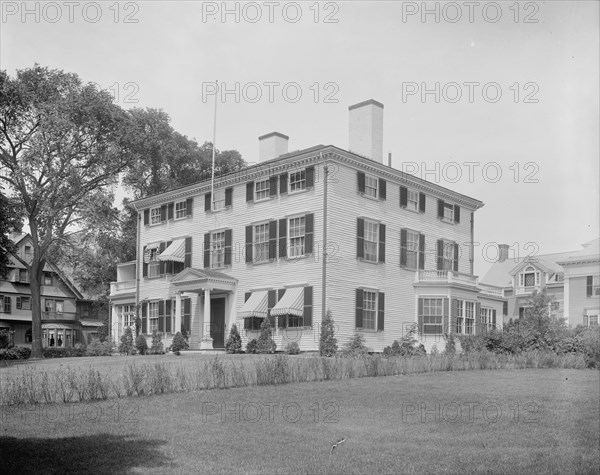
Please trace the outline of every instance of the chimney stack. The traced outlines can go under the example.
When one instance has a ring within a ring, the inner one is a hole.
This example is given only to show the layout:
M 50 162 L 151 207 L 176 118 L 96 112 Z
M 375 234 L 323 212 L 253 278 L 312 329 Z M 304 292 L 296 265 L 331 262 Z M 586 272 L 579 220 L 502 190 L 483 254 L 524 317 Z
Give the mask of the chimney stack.
M 509 245 L 507 244 L 498 244 L 499 252 L 498 262 L 503 262 L 507 260 L 508 258 Z
M 383 104 L 375 100 L 371 99 L 366 101 L 349 106 L 349 149 L 350 151 L 369 158 L 383 164 Z
M 259 163 L 267 161 L 278 157 L 288 152 L 288 145 L 289 137 L 279 132 L 272 132 L 259 137 Z

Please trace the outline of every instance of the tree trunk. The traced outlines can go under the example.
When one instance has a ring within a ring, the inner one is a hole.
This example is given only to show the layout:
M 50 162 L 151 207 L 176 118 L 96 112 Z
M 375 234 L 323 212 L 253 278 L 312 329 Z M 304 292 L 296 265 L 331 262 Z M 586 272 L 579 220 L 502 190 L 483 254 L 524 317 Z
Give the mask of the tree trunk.
M 31 264 L 30 273 L 30 285 L 32 301 L 32 349 L 31 358 L 43 358 L 42 335 L 41 302 L 41 278 L 42 274 L 41 269 L 44 266 L 39 262 L 39 258 L 34 253 L 34 258 Z

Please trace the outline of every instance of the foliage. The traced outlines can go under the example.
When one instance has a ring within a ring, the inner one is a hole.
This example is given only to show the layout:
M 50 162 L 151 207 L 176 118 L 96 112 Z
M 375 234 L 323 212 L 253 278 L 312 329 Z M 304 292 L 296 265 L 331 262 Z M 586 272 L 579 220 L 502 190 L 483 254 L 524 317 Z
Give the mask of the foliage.
M 188 345 L 183 336 L 181 332 L 178 332 L 174 335 L 171 346 L 171 351 L 173 351 L 176 355 L 180 355 L 180 352 L 188 348 Z
M 262 354 L 270 354 L 275 353 L 277 347 L 276 343 L 272 340 L 272 332 L 270 324 L 266 317 L 261 324 L 260 328 L 261 332 L 257 340 L 256 352 Z
M 251 354 L 256 354 L 257 352 L 257 346 L 258 344 L 257 339 L 253 339 L 249 341 L 248 342 L 246 346 L 246 353 Z
M 98 339 L 94 338 L 87 346 L 85 350 L 85 356 L 110 356 L 112 353 L 112 345 L 110 341 L 106 341 L 102 342 Z
M 322 322 L 319 345 L 319 351 L 321 356 L 330 357 L 335 356 L 338 350 L 337 340 L 334 335 L 334 330 L 335 326 L 331 311 L 327 310 L 325 317 Z
M 0 349 L 2 349 L 6 348 L 10 346 L 10 335 L 9 331 L 5 329 L 1 329 L 0 332 Z
M 363 335 L 357 332 L 353 336 L 344 346 L 341 351 L 341 355 L 345 357 L 353 357 L 364 356 L 368 354 L 368 349 L 365 344 L 365 339 Z
M 93 356 L 97 355 L 87 355 L 85 349 L 81 345 L 74 347 L 46 347 L 43 352 L 44 358 L 53 358 L 72 357 Z
M 9 255 L 13 253 L 17 249 L 14 243 L 10 238 L 10 232 L 15 231 L 20 232 L 22 228 L 22 205 L 17 199 L 7 197 L 0 191 L 0 279 L 6 278 L 8 273 L 8 266 L 10 262 Z
M 146 355 L 148 351 L 148 346 L 147 341 L 145 336 L 141 334 L 140 334 L 136 337 L 135 342 L 135 347 L 138 353 L 142 355 Z
M 118 348 L 119 353 L 129 355 L 135 354 L 135 350 L 133 334 L 131 327 L 127 326 L 125 329 L 120 339 L 120 344 Z
M 14 346 L 10 348 L 4 348 L 0 349 L 0 360 L 17 360 L 28 359 L 31 354 L 30 348 L 24 347 Z
M 163 354 L 165 353 L 162 341 L 162 334 L 156 330 L 153 330 L 152 337 L 151 345 L 149 353 L 150 354 L 154 355 L 159 354 Z
M 444 351 L 444 354 L 449 355 L 455 355 L 456 353 L 456 348 L 454 336 L 455 335 L 451 334 L 446 336 L 446 343 Z
M 288 344 L 285 349 L 284 352 L 289 355 L 296 355 L 301 353 L 300 348 L 297 342 L 293 341 L 289 343 Z
M 227 353 L 232 354 L 238 353 L 242 353 L 242 343 L 240 335 L 236 324 L 233 324 L 230 331 L 230 334 L 225 344 L 225 348 Z
M 425 347 L 421 344 L 417 346 L 418 341 L 415 337 L 416 330 L 416 326 L 410 328 L 408 332 L 399 340 L 394 341 L 391 347 L 384 348 L 384 356 L 417 356 L 425 354 Z

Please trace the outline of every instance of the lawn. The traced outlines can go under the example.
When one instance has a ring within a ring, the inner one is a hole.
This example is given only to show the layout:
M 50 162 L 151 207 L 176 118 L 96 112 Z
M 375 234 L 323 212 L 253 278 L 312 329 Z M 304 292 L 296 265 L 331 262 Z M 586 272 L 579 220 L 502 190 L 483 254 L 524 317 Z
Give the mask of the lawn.
M 514 370 L 449 372 L 204 391 L 90 403 L 3 408 L 0 469 L 4 473 L 259 473 L 599 473 L 600 460 L 600 372 L 589 370 L 553 369 L 536 370 Z M 344 440 L 332 450 L 332 444 Z

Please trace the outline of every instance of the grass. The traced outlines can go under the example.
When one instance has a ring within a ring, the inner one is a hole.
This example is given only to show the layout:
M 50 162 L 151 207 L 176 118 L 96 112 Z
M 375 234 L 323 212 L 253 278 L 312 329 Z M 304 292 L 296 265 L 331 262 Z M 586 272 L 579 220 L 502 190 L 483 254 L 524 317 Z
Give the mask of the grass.
M 518 371 L 505 370 L 427 373 L 379 378 L 367 378 L 193 392 L 88 403 L 3 407 L 0 470 L 5 473 L 229 473 L 599 473 L 600 377 L 598 371 L 566 369 L 526 369 Z M 344 441 L 331 453 L 331 446 L 345 437 Z

